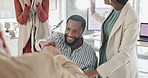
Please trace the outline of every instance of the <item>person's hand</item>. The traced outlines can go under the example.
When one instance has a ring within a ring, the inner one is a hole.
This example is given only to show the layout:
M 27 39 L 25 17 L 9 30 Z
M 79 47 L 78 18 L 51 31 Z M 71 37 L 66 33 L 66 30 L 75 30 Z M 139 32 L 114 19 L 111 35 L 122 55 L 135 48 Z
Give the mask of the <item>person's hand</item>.
M 93 78 L 97 76 L 98 75 L 100 74 L 95 70 L 87 70 L 89 71 L 84 71 L 84 72 L 89 78 Z
M 40 0 L 35 0 L 35 4 L 37 8 L 40 4 Z
M 56 47 L 50 46 L 45 46 L 43 52 L 49 52 L 54 56 L 62 54 L 61 51 L 59 51 Z
M 42 49 L 44 49 L 45 46 L 51 46 L 56 47 L 56 43 L 53 41 L 48 42 L 48 43 L 41 41 L 39 44 Z
M 23 0 L 26 5 L 28 6 L 32 5 L 31 4 L 30 0 Z
M 53 41 L 49 41 L 51 42 L 46 43 L 46 46 L 51 46 L 56 47 L 56 43 Z
M 39 44 L 42 50 L 46 45 L 46 42 L 42 41 L 39 43 Z
M 36 7 L 40 6 L 40 2 L 36 2 Z
M 90 6 L 91 4 L 90 8 L 91 14 L 95 13 L 95 1 L 94 0 L 90 0 Z

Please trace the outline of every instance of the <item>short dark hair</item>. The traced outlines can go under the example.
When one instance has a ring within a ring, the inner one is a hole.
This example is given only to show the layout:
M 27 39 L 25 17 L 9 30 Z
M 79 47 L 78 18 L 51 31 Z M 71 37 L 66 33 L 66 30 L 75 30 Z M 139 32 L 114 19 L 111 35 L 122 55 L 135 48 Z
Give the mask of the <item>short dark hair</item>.
M 127 4 L 125 3 L 129 0 L 115 0 L 120 4 Z
M 85 30 L 86 22 L 84 18 L 82 16 L 78 15 L 74 15 L 70 16 L 67 20 L 67 24 L 70 19 L 76 21 L 81 22 L 81 25 L 83 29 L 83 32 Z

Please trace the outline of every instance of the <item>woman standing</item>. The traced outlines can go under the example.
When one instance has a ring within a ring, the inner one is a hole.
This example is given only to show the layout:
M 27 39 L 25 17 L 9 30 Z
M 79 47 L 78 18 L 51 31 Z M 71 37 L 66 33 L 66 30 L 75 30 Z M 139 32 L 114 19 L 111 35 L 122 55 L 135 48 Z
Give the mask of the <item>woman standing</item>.
M 34 44 L 37 39 L 40 39 L 45 38 L 50 35 L 49 25 L 48 21 L 49 5 L 49 0 L 14 0 L 16 15 L 17 20 L 20 25 L 19 30 L 18 48 L 18 55 L 22 55 L 21 54 L 34 52 L 36 51 L 34 47 Z
M 97 78 L 138 78 L 138 67 L 136 51 L 134 49 L 139 33 L 139 20 L 137 15 L 133 8 L 128 1 L 129 0 L 104 0 L 105 4 L 111 5 L 112 6 L 111 11 L 108 17 L 106 18 L 95 12 L 95 5 L 92 0 L 91 1 L 91 8 L 92 16 L 102 23 L 101 40 L 102 44 L 100 48 L 100 58 L 99 65 L 96 70 L 94 70 L 86 71 L 85 74 L 86 74 L 90 77 L 94 77 L 98 75 L 100 76 Z

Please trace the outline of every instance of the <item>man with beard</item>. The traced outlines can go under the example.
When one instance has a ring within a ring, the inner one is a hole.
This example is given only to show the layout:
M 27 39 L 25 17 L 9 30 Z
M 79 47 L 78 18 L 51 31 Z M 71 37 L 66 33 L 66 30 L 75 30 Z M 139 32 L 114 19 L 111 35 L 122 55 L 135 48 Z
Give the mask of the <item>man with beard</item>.
M 0 26 L 0 78 L 88 78 L 77 66 L 77 65 L 72 62 L 64 56 L 60 54 L 62 54 L 56 47 L 55 43 L 51 42 L 49 46 L 44 47 L 44 48 L 43 52 L 39 53 L 29 53 L 19 56 L 14 57 L 10 55 L 10 51 L 8 45 L 6 43 L 6 39 L 3 31 L 1 25 Z
M 68 18 L 66 25 L 66 27 L 65 34 L 57 32 L 53 33 L 52 35 L 45 39 L 38 40 L 36 43 L 36 48 L 38 51 L 42 51 L 44 48 L 44 47 L 49 45 L 49 43 L 55 42 L 57 47 L 62 53 L 64 55 L 72 61 L 79 66 L 79 68 L 83 70 L 84 71 L 94 69 L 96 69 L 97 63 L 97 57 L 95 52 L 93 48 L 86 42 L 82 36 L 83 32 L 84 32 L 86 23 L 84 18 L 78 15 L 72 15 L 72 16 Z

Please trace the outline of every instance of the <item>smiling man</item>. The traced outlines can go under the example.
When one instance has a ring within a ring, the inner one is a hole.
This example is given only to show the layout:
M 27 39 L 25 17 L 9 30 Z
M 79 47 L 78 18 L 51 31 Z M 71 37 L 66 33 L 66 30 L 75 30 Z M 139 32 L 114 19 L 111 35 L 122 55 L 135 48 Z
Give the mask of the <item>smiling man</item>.
M 43 52 L 39 53 L 29 53 L 19 56 L 14 57 L 9 54 L 10 53 L 8 45 L 6 44 L 6 40 L 4 32 L 2 29 L 1 24 L 0 26 L 0 71 L 0 78 L 88 78 L 77 66 L 77 65 L 72 62 L 64 56 L 62 54 L 56 47 L 54 42 L 51 42 L 49 46 L 44 47 L 44 48 Z
M 45 39 L 38 40 L 36 43 L 36 48 L 38 51 L 42 51 L 44 47 L 49 45 L 49 43 L 54 42 L 55 42 L 57 47 L 63 54 L 64 55 L 80 67 L 83 71 L 92 69 L 96 69 L 97 63 L 97 58 L 96 54 L 94 50 L 84 39 L 82 35 L 85 29 L 86 23 L 85 19 L 82 17 L 78 15 L 72 15 L 72 16 L 68 18 L 66 25 L 65 33 L 64 34 L 62 33 L 56 32 L 52 34 L 52 35 Z

